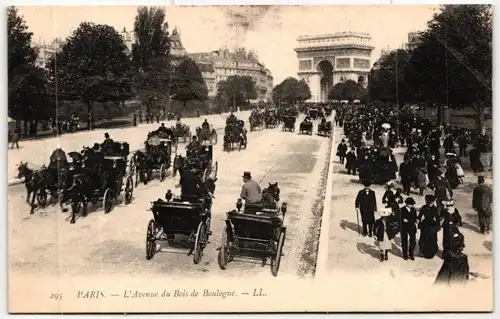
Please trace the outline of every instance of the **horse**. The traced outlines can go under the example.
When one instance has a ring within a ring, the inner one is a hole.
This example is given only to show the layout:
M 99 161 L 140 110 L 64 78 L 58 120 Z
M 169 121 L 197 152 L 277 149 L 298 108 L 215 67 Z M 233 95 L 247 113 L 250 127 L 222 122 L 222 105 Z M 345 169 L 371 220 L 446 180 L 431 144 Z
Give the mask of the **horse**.
M 134 155 L 134 170 L 136 173 L 135 184 L 136 188 L 140 180 L 146 186 L 151 176 L 152 159 L 150 155 L 141 151 L 137 151 Z
M 278 186 L 278 182 L 274 183 L 269 183 L 268 187 L 264 188 L 261 193 L 263 206 L 266 207 L 277 208 L 277 203 L 279 202 L 280 198 L 280 190 Z

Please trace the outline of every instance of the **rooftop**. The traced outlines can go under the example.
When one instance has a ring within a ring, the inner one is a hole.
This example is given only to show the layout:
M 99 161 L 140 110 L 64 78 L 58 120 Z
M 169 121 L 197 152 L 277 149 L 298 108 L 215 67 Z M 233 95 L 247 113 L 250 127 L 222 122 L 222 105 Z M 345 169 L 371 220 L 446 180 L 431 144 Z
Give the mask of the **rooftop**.
M 357 37 L 365 39 L 372 39 L 371 35 L 369 33 L 357 32 L 348 31 L 346 32 L 340 32 L 323 34 L 315 35 L 302 35 L 297 38 L 297 41 L 312 40 L 328 39 L 333 38 L 354 37 Z

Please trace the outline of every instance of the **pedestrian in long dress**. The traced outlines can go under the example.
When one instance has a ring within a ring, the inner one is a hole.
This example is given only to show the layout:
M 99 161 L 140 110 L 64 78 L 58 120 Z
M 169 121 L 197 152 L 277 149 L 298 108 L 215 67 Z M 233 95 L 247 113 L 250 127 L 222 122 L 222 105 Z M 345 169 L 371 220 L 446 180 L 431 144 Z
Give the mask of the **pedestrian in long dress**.
M 450 240 L 451 246 L 449 250 L 444 253 L 442 266 L 439 271 L 434 284 L 442 284 L 446 285 L 459 284 L 466 284 L 469 278 L 470 267 L 468 261 L 468 256 L 462 252 L 465 246 L 464 241 L 464 235 L 457 231 Z
M 359 191 L 355 201 L 355 206 L 357 214 L 360 214 L 362 223 L 363 232 L 363 236 L 367 236 L 372 237 L 373 233 L 373 227 L 375 220 L 375 213 L 377 210 L 377 205 L 375 193 L 374 191 L 370 189 L 371 183 L 368 179 L 363 182 L 365 188 Z
M 435 196 L 431 195 L 425 195 L 425 203 L 420 209 L 419 214 L 417 218 L 419 222 L 420 235 L 419 242 L 419 249 L 422 256 L 427 259 L 432 259 L 436 254 L 438 250 L 438 241 L 437 234 L 440 229 L 440 220 L 437 208 L 435 204 Z
M 356 174 L 357 166 L 357 160 L 355 151 L 354 147 L 353 149 L 352 147 L 346 155 L 346 167 L 348 175 L 349 175 L 352 173 L 354 175 Z
M 484 176 L 478 176 L 478 186 L 475 187 L 473 193 L 472 205 L 473 209 L 477 212 L 478 216 L 479 226 L 481 233 L 486 234 L 490 231 L 492 211 L 491 207 L 493 196 L 492 189 L 488 186 L 484 184 L 485 180 Z
M 391 240 L 389 234 L 390 228 L 389 224 L 388 219 L 391 214 L 390 208 L 385 208 L 387 209 L 383 209 L 379 212 L 381 217 L 375 221 L 374 228 L 374 233 L 376 241 L 376 244 L 379 249 L 380 257 L 380 262 L 387 261 L 388 259 L 388 253 L 391 249 L 392 245 Z
M 401 241 L 403 256 L 404 260 L 414 260 L 414 253 L 416 242 L 416 235 L 417 229 L 416 225 L 417 221 L 417 215 L 416 210 L 413 206 L 415 205 L 415 201 L 412 197 L 408 197 L 405 201 L 405 206 L 401 208 L 400 212 L 401 216 Z
M 453 235 L 459 231 L 458 227 L 462 227 L 462 219 L 458 209 L 455 208 L 454 201 L 443 201 L 444 209 L 442 212 L 443 222 L 442 226 L 443 230 L 443 252 L 446 253 L 451 247 Z

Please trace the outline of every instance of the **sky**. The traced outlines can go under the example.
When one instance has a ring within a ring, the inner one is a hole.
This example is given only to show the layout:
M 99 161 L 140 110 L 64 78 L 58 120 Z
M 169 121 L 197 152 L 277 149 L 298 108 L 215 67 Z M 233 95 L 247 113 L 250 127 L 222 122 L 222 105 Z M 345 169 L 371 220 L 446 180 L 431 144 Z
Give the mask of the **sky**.
M 177 27 L 180 32 L 183 44 L 188 52 L 212 51 L 225 46 L 229 48 L 242 47 L 255 50 L 261 60 L 271 71 L 274 77 L 274 85 L 278 84 L 287 77 L 296 75 L 298 64 L 296 54 L 293 49 L 297 44 L 296 40 L 299 35 L 309 35 L 347 31 L 371 33 L 374 48 L 371 58 L 373 64 L 383 49 L 400 47 L 406 42 L 408 32 L 425 30 L 427 23 L 439 9 L 439 5 L 334 5 L 324 6 L 192 6 L 188 7 L 166 6 L 166 19 L 170 28 Z M 130 6 L 75 6 L 71 7 L 53 6 L 18 6 L 19 11 L 27 23 L 35 41 L 43 40 L 50 41 L 58 37 L 65 38 L 84 21 L 110 25 L 119 30 L 123 29 L 132 30 L 137 8 Z

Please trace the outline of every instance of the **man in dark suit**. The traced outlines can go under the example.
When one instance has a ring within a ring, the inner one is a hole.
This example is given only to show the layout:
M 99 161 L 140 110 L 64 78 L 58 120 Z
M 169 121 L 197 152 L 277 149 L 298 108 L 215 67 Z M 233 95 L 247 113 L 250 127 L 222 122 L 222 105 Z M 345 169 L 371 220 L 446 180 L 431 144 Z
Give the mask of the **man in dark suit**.
M 453 192 L 449 183 L 448 179 L 444 177 L 445 173 L 440 170 L 438 170 L 436 179 L 433 184 L 434 184 L 435 190 L 435 195 L 438 206 L 439 207 L 441 207 L 441 202 L 443 201 L 447 201 L 451 199 L 453 199 Z M 448 192 L 450 196 L 449 198 L 448 196 Z
M 492 212 L 491 205 L 493 197 L 492 189 L 488 186 L 484 184 L 485 180 L 484 176 L 478 176 L 478 186 L 476 186 L 473 192 L 473 197 L 472 204 L 473 208 L 478 214 L 479 225 L 481 233 L 486 234 L 490 232 L 491 218 Z
M 371 183 L 369 180 L 365 180 L 362 184 L 366 187 L 364 189 L 359 191 L 356 198 L 355 203 L 356 212 L 360 214 L 362 222 L 363 230 L 363 236 L 367 235 L 372 238 L 373 232 L 373 227 L 375 220 L 375 211 L 377 211 L 377 205 L 375 193 L 374 191 L 370 189 Z
M 414 252 L 416 243 L 417 219 L 417 214 L 416 210 L 413 206 L 415 205 L 415 201 L 412 197 L 408 197 L 405 201 L 405 206 L 401 208 L 400 212 L 401 216 L 401 241 L 403 256 L 404 260 L 414 260 Z

